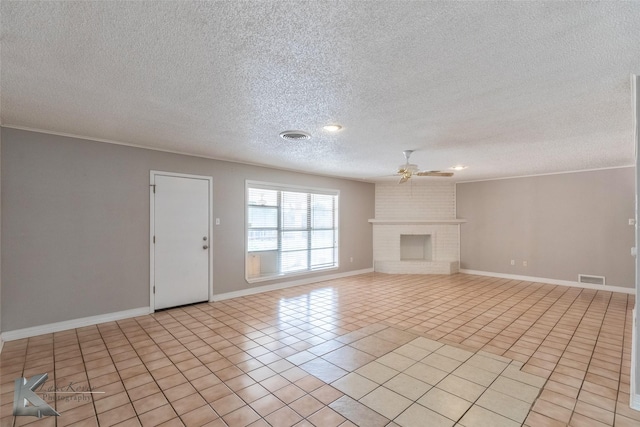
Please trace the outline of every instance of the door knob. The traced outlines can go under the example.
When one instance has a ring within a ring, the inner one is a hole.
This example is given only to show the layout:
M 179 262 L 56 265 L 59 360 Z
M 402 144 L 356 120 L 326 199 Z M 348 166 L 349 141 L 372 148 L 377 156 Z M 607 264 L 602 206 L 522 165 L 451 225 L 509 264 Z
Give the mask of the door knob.
M 209 246 L 207 245 L 203 245 L 203 249 L 205 249 L 205 250 L 209 248 Z

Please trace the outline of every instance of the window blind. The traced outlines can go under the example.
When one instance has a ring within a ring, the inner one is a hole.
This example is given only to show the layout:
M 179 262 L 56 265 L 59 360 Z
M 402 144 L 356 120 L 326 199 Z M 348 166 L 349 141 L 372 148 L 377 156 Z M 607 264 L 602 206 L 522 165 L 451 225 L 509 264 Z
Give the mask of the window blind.
M 311 189 L 275 184 L 247 181 L 247 243 L 247 280 L 258 280 L 290 274 L 296 274 L 328 268 L 338 267 L 338 191 L 327 189 Z

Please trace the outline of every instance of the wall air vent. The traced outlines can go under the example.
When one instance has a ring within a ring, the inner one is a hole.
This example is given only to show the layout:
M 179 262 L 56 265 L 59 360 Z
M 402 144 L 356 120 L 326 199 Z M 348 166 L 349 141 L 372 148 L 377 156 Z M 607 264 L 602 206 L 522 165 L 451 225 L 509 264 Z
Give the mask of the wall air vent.
M 282 132 L 281 132 L 279 136 L 284 139 L 287 140 L 299 141 L 300 140 L 307 140 L 311 138 L 310 134 L 306 132 L 297 130 L 290 130 Z
M 605 284 L 605 277 L 603 276 L 597 276 L 591 275 L 579 274 L 578 277 L 578 281 L 579 283 L 595 285 L 600 285 L 604 286 Z

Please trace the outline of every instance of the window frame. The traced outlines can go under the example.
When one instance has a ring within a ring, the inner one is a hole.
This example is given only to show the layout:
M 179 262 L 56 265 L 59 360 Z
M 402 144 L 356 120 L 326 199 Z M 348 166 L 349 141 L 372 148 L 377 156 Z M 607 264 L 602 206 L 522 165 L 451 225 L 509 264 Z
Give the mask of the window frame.
M 339 268 L 339 249 L 340 245 L 339 220 L 339 206 L 340 190 L 334 189 L 292 185 L 250 180 L 245 180 L 245 280 L 249 283 L 268 281 L 285 277 L 306 275 L 324 271 L 335 270 Z M 249 202 L 250 189 L 261 189 L 278 192 L 276 206 L 267 205 L 266 207 L 272 209 L 277 208 L 277 228 L 263 226 L 263 230 L 276 230 L 277 236 L 277 249 L 249 250 L 249 236 L 251 230 L 249 220 L 249 210 L 251 206 Z M 307 222 L 305 228 L 288 228 L 284 226 L 283 219 L 282 192 L 306 193 Z M 312 251 L 312 235 L 314 231 L 326 231 L 331 230 L 335 236 L 333 246 L 325 248 L 315 248 L 319 249 L 333 249 L 333 263 L 322 267 L 313 267 L 311 263 Z M 313 229 L 313 223 L 314 210 L 312 204 L 313 195 L 333 196 L 333 228 Z M 276 259 L 275 264 L 276 270 L 273 274 L 259 275 L 250 275 L 250 255 L 260 253 L 275 253 Z M 305 268 L 282 272 L 281 255 L 290 252 L 306 252 L 307 263 Z M 301 249 L 282 251 L 283 233 L 296 232 L 307 232 L 307 248 Z

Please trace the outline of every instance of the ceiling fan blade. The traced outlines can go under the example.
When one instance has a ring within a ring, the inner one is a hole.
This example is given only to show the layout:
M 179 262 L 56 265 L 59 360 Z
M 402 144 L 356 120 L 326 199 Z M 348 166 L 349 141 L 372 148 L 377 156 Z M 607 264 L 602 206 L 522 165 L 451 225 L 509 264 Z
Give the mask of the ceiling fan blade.
M 426 176 L 445 177 L 450 177 L 454 175 L 455 174 L 451 172 L 431 171 L 424 171 L 416 173 L 416 175 L 421 176 Z
M 401 178 L 399 182 L 399 184 L 402 184 L 408 181 L 410 177 L 410 175 L 404 174 Z

